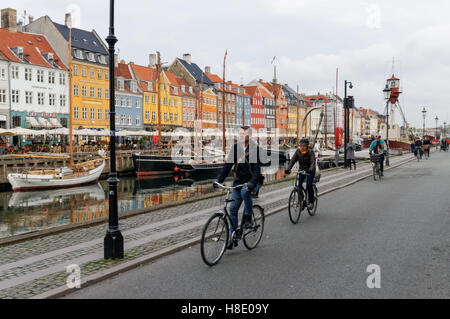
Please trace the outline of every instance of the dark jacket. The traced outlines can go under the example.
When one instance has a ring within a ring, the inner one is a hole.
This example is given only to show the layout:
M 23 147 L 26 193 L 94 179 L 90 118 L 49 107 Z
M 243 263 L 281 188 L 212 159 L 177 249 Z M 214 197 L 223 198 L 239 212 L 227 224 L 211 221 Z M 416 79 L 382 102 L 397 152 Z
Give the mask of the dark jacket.
M 313 150 L 309 149 L 307 153 L 303 155 L 298 148 L 294 155 L 289 164 L 287 169 L 289 172 L 298 160 L 299 164 L 299 169 L 301 170 L 313 172 L 316 170 L 315 155 Z
M 229 155 L 226 163 L 223 167 L 217 179 L 218 183 L 223 183 L 226 178 L 229 174 L 232 168 L 235 175 L 233 186 L 249 183 L 253 184 L 253 187 L 257 185 L 261 177 L 261 164 L 259 160 L 258 153 L 258 149 L 256 146 L 251 148 L 247 147 L 245 151 L 245 157 L 243 150 L 238 151 L 238 147 L 242 147 L 236 143 L 232 149 Z M 256 152 L 256 154 L 250 154 L 249 151 Z M 239 160 L 239 162 L 235 167 L 235 165 Z

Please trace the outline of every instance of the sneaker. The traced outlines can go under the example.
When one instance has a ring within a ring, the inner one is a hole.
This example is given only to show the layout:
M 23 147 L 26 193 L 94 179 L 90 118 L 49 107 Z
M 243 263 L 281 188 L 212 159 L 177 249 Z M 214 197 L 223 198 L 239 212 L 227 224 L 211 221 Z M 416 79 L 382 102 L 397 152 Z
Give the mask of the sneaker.
M 234 241 L 232 240 L 230 240 L 226 248 L 227 250 L 231 250 L 234 249 L 235 245 L 234 246 Z
M 244 215 L 243 226 L 244 229 L 248 229 L 253 227 L 253 220 L 251 216 Z
M 383 178 L 384 177 L 384 173 L 382 172 L 380 172 L 380 174 Z
M 307 208 L 310 210 L 314 209 L 314 203 L 311 203 L 307 205 Z

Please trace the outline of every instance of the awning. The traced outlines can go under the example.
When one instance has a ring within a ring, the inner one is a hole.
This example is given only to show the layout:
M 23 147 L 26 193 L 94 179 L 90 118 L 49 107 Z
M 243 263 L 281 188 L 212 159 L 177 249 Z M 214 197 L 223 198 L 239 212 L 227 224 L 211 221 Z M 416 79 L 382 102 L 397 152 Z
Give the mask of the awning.
M 50 128 L 53 126 L 44 118 L 40 117 L 39 119 L 38 117 L 39 127 Z
M 41 126 L 38 122 L 34 117 L 27 117 L 26 120 L 29 124 L 30 122 L 31 127 L 36 128 L 42 127 Z
M 63 127 L 60 123 L 57 118 L 50 118 L 50 120 L 49 118 L 50 122 L 54 128 L 61 128 Z

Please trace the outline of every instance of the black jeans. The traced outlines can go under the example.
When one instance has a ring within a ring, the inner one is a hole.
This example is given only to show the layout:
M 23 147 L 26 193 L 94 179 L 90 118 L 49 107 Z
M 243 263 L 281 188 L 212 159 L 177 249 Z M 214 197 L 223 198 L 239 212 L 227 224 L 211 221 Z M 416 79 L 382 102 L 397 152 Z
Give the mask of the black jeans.
M 385 157 L 383 153 L 380 157 L 380 171 L 383 172 L 384 170 L 384 165 Z
M 308 199 L 308 204 L 314 203 L 314 191 L 313 184 L 315 176 L 315 172 L 310 173 L 312 174 L 306 176 L 306 187 Z M 296 185 L 296 187 L 300 189 L 302 184 L 303 184 L 305 177 L 305 175 L 299 173 L 297 176 Z
M 348 159 L 347 162 L 348 167 L 351 169 L 351 168 L 352 162 L 356 171 L 356 163 L 355 159 Z

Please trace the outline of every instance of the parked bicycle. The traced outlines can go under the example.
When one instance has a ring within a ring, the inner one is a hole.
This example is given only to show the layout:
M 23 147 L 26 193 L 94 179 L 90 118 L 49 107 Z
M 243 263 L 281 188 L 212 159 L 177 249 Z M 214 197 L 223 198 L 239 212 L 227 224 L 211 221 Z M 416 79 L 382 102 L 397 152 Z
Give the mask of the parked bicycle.
M 370 154 L 370 159 L 372 163 L 373 173 L 373 177 L 374 181 L 379 180 L 381 181 L 382 177 L 381 170 L 381 166 L 380 162 L 382 159 L 382 155 L 380 154 Z
M 243 221 L 241 221 L 241 226 L 235 225 L 232 220 L 228 210 L 228 204 L 232 202 L 231 196 L 233 189 L 247 186 L 245 185 L 240 185 L 233 187 L 225 186 L 216 182 L 216 185 L 226 191 L 226 195 L 223 209 L 218 212 L 209 218 L 203 229 L 201 240 L 201 253 L 203 261 L 209 266 L 214 266 L 221 260 L 229 243 L 233 243 L 235 247 L 241 239 L 243 240 L 245 247 L 249 250 L 256 248 L 261 241 L 264 229 L 264 224 L 265 220 L 264 209 L 258 205 L 253 205 L 253 211 L 252 222 L 250 227 L 243 228 Z M 235 230 L 230 237 L 230 224 Z
M 315 216 L 317 211 L 318 201 L 318 190 L 316 184 L 319 181 L 320 175 L 318 175 L 318 179 L 315 180 L 313 184 L 314 194 L 314 204 L 313 208 L 308 208 L 306 198 L 307 200 L 307 192 L 303 185 L 304 183 L 300 185 L 296 185 L 292 191 L 289 200 L 289 204 L 288 208 L 290 221 L 294 224 L 296 224 L 300 221 L 301 214 L 306 208 L 310 216 Z M 304 171 L 299 171 L 298 174 L 306 176 L 309 175 Z M 306 182 L 306 178 L 304 178 L 304 182 Z

